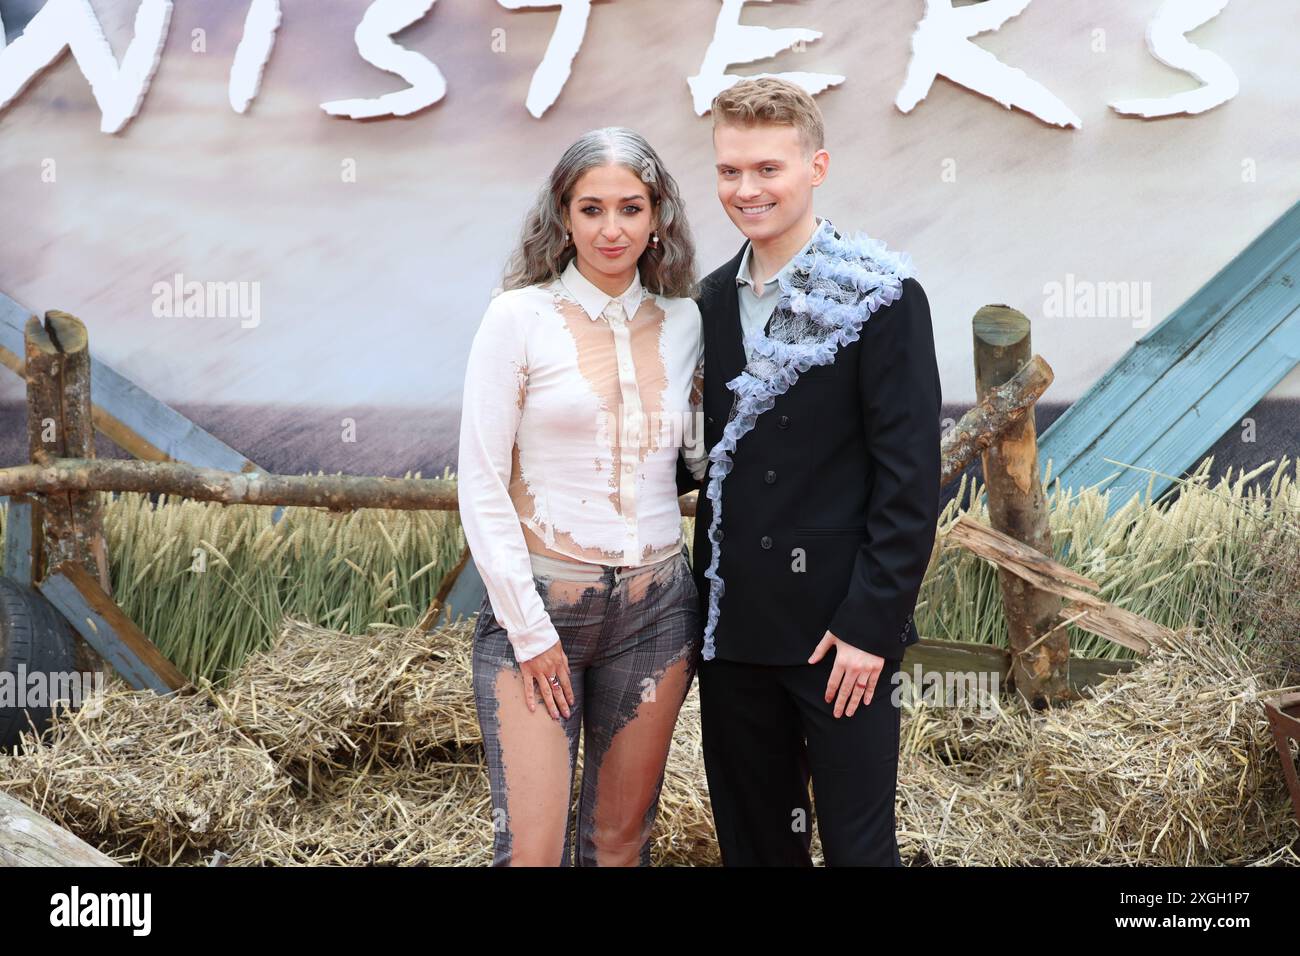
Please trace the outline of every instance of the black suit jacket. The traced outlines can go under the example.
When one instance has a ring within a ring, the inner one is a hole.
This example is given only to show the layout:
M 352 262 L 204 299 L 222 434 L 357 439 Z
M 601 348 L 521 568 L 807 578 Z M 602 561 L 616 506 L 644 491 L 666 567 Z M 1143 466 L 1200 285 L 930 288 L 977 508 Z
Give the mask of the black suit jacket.
M 714 641 L 717 658 L 762 664 L 785 665 L 805 663 L 827 630 L 852 645 L 889 660 L 901 660 L 907 647 L 920 640 L 911 618 L 935 537 L 939 498 L 941 393 L 928 302 L 921 284 L 908 278 L 899 299 L 869 316 L 857 340 L 839 349 L 832 364 L 808 368 L 737 443 L 733 469 L 722 482 L 721 558 L 718 572 L 726 584 Z M 705 441 L 709 450 L 719 440 L 733 401 L 726 383 L 745 367 L 736 278 L 744 246 L 736 257 L 703 280 L 698 300 L 703 320 Z M 707 610 L 710 582 L 704 576 L 713 549 L 707 535 L 713 508 L 701 487 L 694 535 L 693 566 L 703 608 Z M 679 471 L 679 491 L 698 488 L 683 466 Z

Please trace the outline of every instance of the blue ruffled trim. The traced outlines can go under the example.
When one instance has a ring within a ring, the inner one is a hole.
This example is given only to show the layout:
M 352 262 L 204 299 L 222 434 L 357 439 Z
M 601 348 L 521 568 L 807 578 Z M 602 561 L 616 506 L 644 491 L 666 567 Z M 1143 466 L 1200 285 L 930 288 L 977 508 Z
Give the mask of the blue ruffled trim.
M 790 388 L 809 367 L 832 363 L 839 348 L 858 339 L 861 327 L 876 310 L 900 298 L 903 280 L 915 274 L 909 254 L 889 250 L 884 243 L 863 233 L 838 239 L 829 220 L 824 219 L 808 251 L 796 260 L 793 271 L 797 284 L 784 275 L 779 280 L 781 295 L 775 308 L 808 315 L 828 332 L 824 339 L 801 343 L 787 343 L 768 338 L 761 330 L 745 341 L 761 364 L 753 361 L 726 386 L 734 393 L 734 411 L 710 454 L 709 478 L 705 493 L 714 508 L 707 534 L 712 546 L 710 563 L 704 574 L 711 584 L 704 635 L 703 659 L 712 660 L 716 651 L 714 639 L 725 583 L 718 573 L 721 549 L 718 533 L 722 514 L 721 484 L 733 466 L 731 455 L 740 439 L 755 427 L 758 416 L 772 408 L 777 398 Z M 841 295 L 828 295 L 816 290 L 831 279 L 841 288 Z M 758 363 L 770 372 L 761 377 L 749 369 Z

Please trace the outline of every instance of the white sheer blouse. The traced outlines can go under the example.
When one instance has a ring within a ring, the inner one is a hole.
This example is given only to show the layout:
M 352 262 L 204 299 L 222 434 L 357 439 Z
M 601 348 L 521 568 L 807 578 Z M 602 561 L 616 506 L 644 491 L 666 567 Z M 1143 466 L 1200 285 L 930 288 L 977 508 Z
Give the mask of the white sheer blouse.
M 682 539 L 676 480 L 679 449 L 689 446 L 688 464 L 697 478 L 703 475 L 701 393 L 703 351 L 700 315 L 693 299 L 663 297 L 644 290 L 638 274 L 623 295 L 609 296 L 584 277 L 572 261 L 558 280 L 498 294 L 489 305 L 471 347 L 465 380 L 459 450 L 458 495 L 464 532 L 496 616 L 506 630 L 519 662 L 537 656 L 559 640 L 533 580 L 529 551 L 601 565 L 639 566 L 665 559 L 680 549 Z

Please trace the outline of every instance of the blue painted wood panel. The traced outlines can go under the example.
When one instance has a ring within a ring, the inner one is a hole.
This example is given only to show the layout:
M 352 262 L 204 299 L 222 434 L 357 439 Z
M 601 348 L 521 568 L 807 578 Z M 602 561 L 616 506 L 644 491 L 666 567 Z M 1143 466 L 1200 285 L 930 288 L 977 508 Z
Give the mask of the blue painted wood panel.
M 39 591 L 91 647 L 102 656 L 134 690 L 152 690 L 162 696 L 173 691 L 162 675 L 157 673 L 98 610 L 91 606 L 68 578 L 55 571 L 39 585 Z
M 33 507 L 29 499 L 19 498 L 9 503 L 0 572 L 3 576 L 28 586 L 33 584 L 34 564 Z
M 1111 490 L 1111 512 L 1150 486 L 1155 496 L 1170 488 L 1174 479 L 1195 463 L 1300 361 L 1300 203 L 1296 204 L 1175 312 L 1141 339 L 1040 437 L 1040 457 L 1065 487 L 1097 486 Z

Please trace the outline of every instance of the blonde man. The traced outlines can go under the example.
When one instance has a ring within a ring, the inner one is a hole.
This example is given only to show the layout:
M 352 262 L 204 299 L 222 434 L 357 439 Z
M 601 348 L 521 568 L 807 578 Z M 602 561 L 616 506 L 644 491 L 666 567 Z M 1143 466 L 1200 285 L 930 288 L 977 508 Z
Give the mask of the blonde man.
M 740 81 L 712 102 L 718 198 L 745 241 L 738 254 L 703 280 L 699 301 L 704 333 L 704 435 L 709 463 L 697 513 L 693 565 L 704 608 L 705 638 L 700 676 L 704 757 L 718 836 L 725 865 L 810 865 L 811 779 L 822 845 L 828 865 L 899 865 L 894 812 L 900 714 L 889 693 L 905 649 L 919 640 L 911 616 L 934 539 L 939 497 L 940 386 L 927 299 L 907 257 L 862 234 L 845 235 L 814 212 L 813 196 L 831 167 L 820 110 L 805 90 L 774 77 Z

